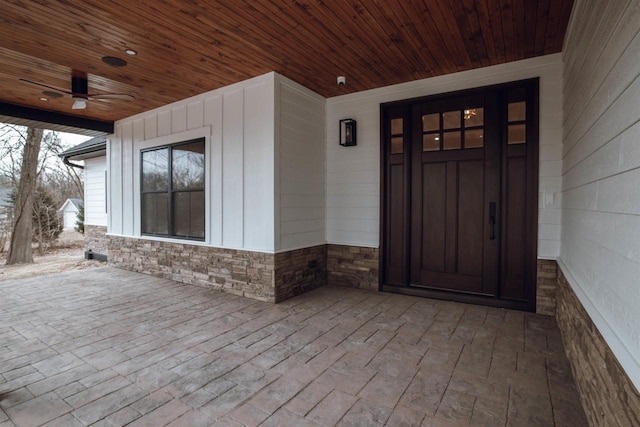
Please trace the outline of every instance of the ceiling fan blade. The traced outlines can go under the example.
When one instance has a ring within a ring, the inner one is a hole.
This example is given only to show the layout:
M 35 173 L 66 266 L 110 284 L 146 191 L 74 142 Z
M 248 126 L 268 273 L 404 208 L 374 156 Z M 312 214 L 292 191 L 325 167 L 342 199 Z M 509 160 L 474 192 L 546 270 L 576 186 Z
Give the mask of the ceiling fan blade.
M 19 80 L 22 82 L 33 85 L 46 88 L 49 89 L 66 94 L 67 94 L 71 95 L 72 93 L 63 89 L 51 86 L 37 82 L 25 79 L 20 78 Z
M 90 99 L 101 100 L 101 99 L 105 100 L 109 99 L 126 100 L 133 100 L 137 99 L 132 95 L 128 94 L 106 93 L 102 93 L 104 94 L 93 94 L 87 95 Z

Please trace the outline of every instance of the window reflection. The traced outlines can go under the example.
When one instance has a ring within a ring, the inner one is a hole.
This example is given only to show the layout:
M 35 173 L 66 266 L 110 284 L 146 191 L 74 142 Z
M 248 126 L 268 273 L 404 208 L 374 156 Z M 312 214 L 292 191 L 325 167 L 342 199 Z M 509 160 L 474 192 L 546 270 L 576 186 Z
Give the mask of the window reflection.
M 199 142 L 194 144 L 188 144 L 177 146 L 172 149 L 172 185 L 174 190 L 178 190 L 204 187 L 205 171 L 204 164 L 205 160 L 204 151 L 204 145 Z
M 464 110 L 464 125 L 466 128 L 478 126 L 484 126 L 484 108 L 471 108 Z
M 392 135 L 396 135 L 403 134 L 403 119 L 401 118 L 396 118 L 391 120 L 391 131 Z
M 462 144 L 461 145 L 462 140 L 460 131 L 455 131 L 451 132 L 443 132 L 443 146 L 444 150 L 460 149 Z
M 179 192 L 174 195 L 175 229 L 175 236 L 188 237 L 204 238 L 204 211 L 204 192 L 195 191 L 189 192 Z
M 484 146 L 484 129 L 480 128 L 481 129 L 471 129 L 465 131 L 465 148 L 479 148 Z
M 508 122 L 520 121 L 524 121 L 526 118 L 526 103 L 523 101 L 519 102 L 513 102 L 508 104 Z
M 168 188 L 168 156 L 169 150 L 165 148 L 160 150 L 147 151 L 142 153 L 142 187 L 143 191 L 166 191 Z
M 461 111 L 460 110 L 456 111 L 443 112 L 443 129 L 456 129 L 461 127 Z
M 427 114 L 422 116 L 423 127 L 423 131 L 426 132 L 432 131 L 436 131 L 440 129 L 440 116 L 438 112 L 433 114 Z
M 141 226 L 143 234 L 189 238 L 194 239 L 204 239 L 205 233 L 205 148 L 204 139 L 187 143 L 173 145 L 141 152 Z
M 399 154 L 403 153 L 403 146 L 404 140 L 402 136 L 398 137 L 392 137 L 391 140 L 391 154 Z
M 526 143 L 526 124 L 518 124 L 514 125 L 508 125 L 508 144 L 522 144 Z

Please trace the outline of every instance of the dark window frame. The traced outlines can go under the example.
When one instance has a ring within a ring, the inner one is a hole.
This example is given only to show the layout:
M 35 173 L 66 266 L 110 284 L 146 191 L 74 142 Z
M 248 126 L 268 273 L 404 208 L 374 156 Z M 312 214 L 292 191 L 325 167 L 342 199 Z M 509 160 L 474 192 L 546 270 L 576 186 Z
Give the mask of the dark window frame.
M 139 174 L 140 184 L 140 205 L 141 235 L 147 236 L 204 242 L 206 239 L 206 189 L 207 185 L 206 180 L 206 154 L 204 160 L 204 173 L 203 188 L 185 189 L 173 189 L 173 150 L 178 147 L 191 144 L 201 143 L 203 148 L 203 153 L 206 153 L 206 139 L 202 137 L 174 143 L 140 150 L 140 170 Z M 174 194 L 179 193 L 190 193 L 192 192 L 199 192 L 203 193 L 204 204 L 202 213 L 204 218 L 203 237 L 176 235 L 175 230 Z M 167 173 L 167 191 L 152 190 L 144 191 L 144 153 L 156 151 L 166 149 L 168 153 L 167 160 L 168 164 Z M 144 232 L 145 226 L 145 208 L 143 199 L 145 194 L 167 194 L 167 234 L 159 233 L 152 233 Z

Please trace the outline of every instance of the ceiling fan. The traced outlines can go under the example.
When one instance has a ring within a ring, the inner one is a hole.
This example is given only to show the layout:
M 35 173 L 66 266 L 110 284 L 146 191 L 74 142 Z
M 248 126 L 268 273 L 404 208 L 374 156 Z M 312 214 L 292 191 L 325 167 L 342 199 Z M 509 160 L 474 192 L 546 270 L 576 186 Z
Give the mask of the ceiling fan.
M 54 91 L 55 92 L 46 91 L 42 93 L 52 97 L 61 97 L 63 94 L 70 95 L 73 101 L 72 108 L 75 110 L 86 109 L 88 101 L 99 100 L 108 100 L 112 99 L 121 100 L 135 100 L 134 96 L 130 94 L 109 93 L 91 94 L 88 93 L 88 82 L 87 73 L 82 71 L 72 70 L 71 83 L 71 91 L 66 90 L 26 79 L 20 79 L 22 82 L 41 87 Z

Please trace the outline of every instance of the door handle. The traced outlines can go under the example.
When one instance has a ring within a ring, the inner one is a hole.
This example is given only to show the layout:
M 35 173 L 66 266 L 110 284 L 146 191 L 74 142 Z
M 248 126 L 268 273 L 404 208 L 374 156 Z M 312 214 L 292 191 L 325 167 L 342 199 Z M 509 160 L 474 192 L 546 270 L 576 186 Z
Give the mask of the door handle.
M 496 202 L 490 202 L 489 207 L 489 213 L 490 235 L 490 240 L 494 240 L 495 238 L 495 234 L 496 212 Z

